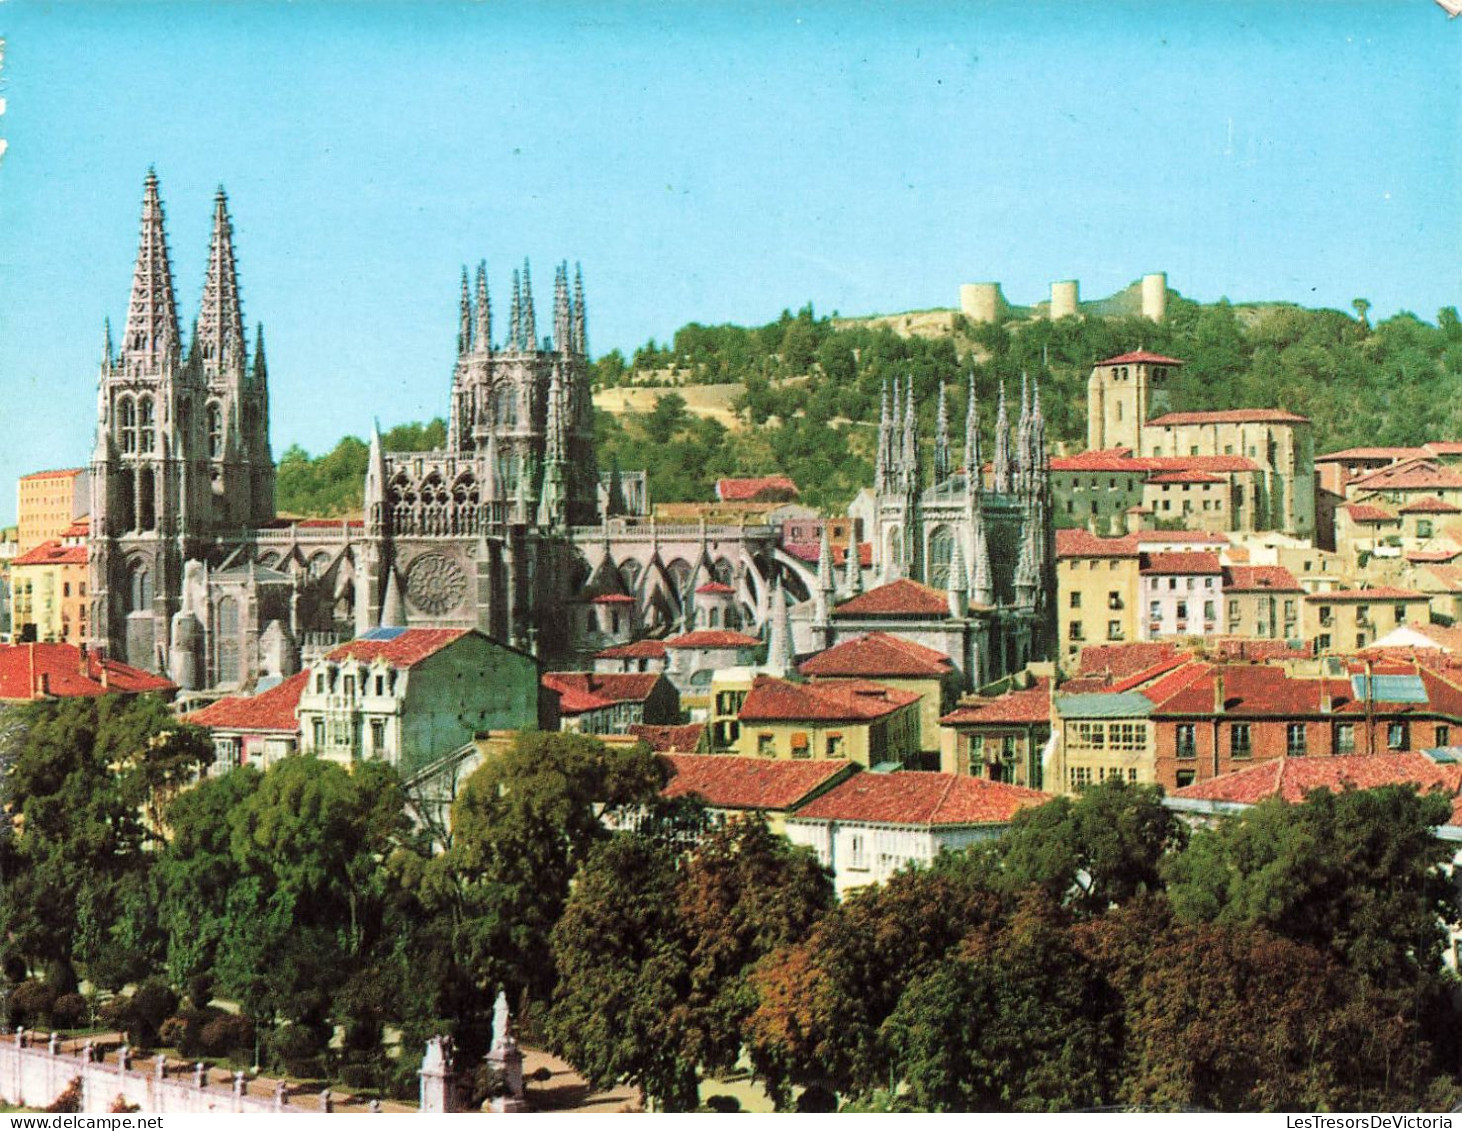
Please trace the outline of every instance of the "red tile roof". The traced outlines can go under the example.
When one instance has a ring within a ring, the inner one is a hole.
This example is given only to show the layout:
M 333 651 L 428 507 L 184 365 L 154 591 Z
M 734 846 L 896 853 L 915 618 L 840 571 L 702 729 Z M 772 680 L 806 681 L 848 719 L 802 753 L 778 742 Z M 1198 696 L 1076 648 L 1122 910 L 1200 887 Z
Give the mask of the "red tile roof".
M 1404 753 L 1323 757 L 1282 757 L 1177 790 L 1175 798 L 1251 804 L 1275 795 L 1293 803 L 1301 801 L 1313 789 L 1373 788 L 1384 785 L 1414 783 L 1427 792 L 1438 787 L 1454 795 L 1462 785 L 1462 765 L 1439 765 L 1420 753 Z
M 1453 514 L 1462 513 L 1462 509 L 1433 495 L 1428 495 L 1417 499 L 1400 508 L 1399 513 L 1404 514 L 1412 513 L 1423 514 Z
M 1181 470 L 1165 472 L 1152 476 L 1148 482 L 1155 484 L 1190 484 L 1194 483 L 1211 484 L 1228 482 L 1221 476 L 1190 468 Z
M 1428 600 L 1426 595 L 1415 591 L 1391 587 L 1379 586 L 1374 588 L 1346 590 L 1333 590 L 1328 592 L 1308 594 L 1304 599 L 1308 602 L 1319 603 L 1339 603 L 1381 601 Z
M 1351 480 L 1350 489 L 1361 491 L 1371 491 L 1433 489 L 1462 489 L 1462 475 L 1441 467 L 1432 460 L 1413 459 L 1372 471 Z
M 78 646 L 58 642 L 0 646 L 0 700 L 17 701 L 37 699 L 47 695 L 54 697 L 89 697 L 112 693 L 171 692 L 176 686 L 166 679 L 90 652 L 83 654 Z
M 1098 536 L 1084 529 L 1059 529 L 1054 532 L 1057 558 L 1134 558 L 1138 556 L 1137 540 L 1133 536 L 1109 537 Z
M 838 616 L 901 615 L 928 617 L 947 617 L 949 613 L 947 593 L 910 579 L 900 579 L 867 591 L 838 605 L 833 611 Z
M 1121 364 L 1135 364 L 1144 363 L 1164 365 L 1180 366 L 1186 364 L 1183 360 L 1169 357 L 1140 349 L 1109 358 L 1095 364 L 1102 366 Z
M 74 477 L 84 473 L 88 469 L 82 468 L 69 468 L 34 472 L 19 477 L 21 481 L 25 481 L 35 479 L 57 477 L 61 476 Z
M 59 539 L 43 543 L 29 551 L 12 559 L 12 566 L 53 565 L 86 565 L 88 552 L 86 545 L 74 546 L 63 546 Z
M 1008 823 L 1020 809 L 1045 803 L 1051 795 L 1022 787 L 972 777 L 941 773 L 906 771 L 886 774 L 866 772 L 857 774 L 797 810 L 793 818 L 925 826 L 954 826 Z
M 628 732 L 644 741 L 654 752 L 666 754 L 674 753 L 693 754 L 699 749 L 705 734 L 705 724 L 697 723 L 668 725 L 639 723 L 627 726 Z
M 1424 446 L 1424 450 L 1434 455 L 1457 455 L 1462 454 L 1462 441 L 1429 441 Z
M 738 715 L 741 722 L 838 722 L 872 721 L 889 715 L 918 701 L 921 697 L 915 692 L 900 690 L 861 680 L 841 680 L 836 682 L 813 684 L 799 684 L 766 676 L 757 676 Z
M 696 588 L 695 592 L 698 594 L 734 594 L 735 590 L 732 586 L 716 581 L 711 581 Z
M 664 641 L 664 648 L 747 648 L 756 646 L 761 642 L 756 638 L 739 632 L 728 630 L 698 630 L 675 636 Z
M 1147 460 L 1133 458 L 1131 448 L 1121 448 L 1090 450 L 1070 456 L 1050 458 L 1050 470 L 1057 472 L 1085 472 L 1140 473 L 1150 470 L 1151 464 Z
M 941 725 L 966 725 L 1011 723 L 1020 724 L 1038 724 L 1050 721 L 1050 679 L 1040 676 L 1031 688 L 1010 691 L 995 697 L 974 696 L 962 699 L 955 709 L 939 720 Z
M 299 728 L 297 710 L 300 697 L 310 677 L 310 672 L 306 670 L 287 678 L 272 688 L 252 696 L 226 697 L 183 717 L 183 721 L 195 725 L 226 730 L 296 732 Z
M 820 543 L 805 542 L 793 543 L 783 543 L 782 549 L 791 555 L 809 563 L 817 563 L 820 559 Z M 870 566 L 872 562 L 872 543 L 862 541 L 859 545 L 859 563 L 863 566 Z M 832 546 L 833 564 L 840 565 L 847 563 L 847 548 L 842 546 Z
M 612 646 L 596 653 L 595 659 L 664 659 L 666 655 L 666 647 L 664 641 L 647 639 L 628 644 Z
M 602 594 L 589 600 L 591 604 L 634 604 L 635 600 L 632 596 L 621 594 Z
M 1278 409 L 1235 409 L 1229 410 L 1167 413 L 1150 421 L 1148 426 L 1162 426 L 1231 423 L 1309 423 L 1309 418 Z
M 812 657 L 800 665 L 799 669 L 804 675 L 830 677 L 866 677 L 939 678 L 953 671 L 953 664 L 948 656 L 933 649 L 884 633 L 871 633 L 842 642 Z
M 1150 669 L 1155 665 L 1176 658 L 1180 652 L 1174 642 L 1141 642 L 1111 645 L 1094 645 L 1083 648 L 1079 656 L 1080 672 L 1086 675 L 1108 673 L 1119 679 Z
M 800 494 L 794 481 L 785 476 L 768 476 L 755 478 L 728 478 L 718 480 L 715 485 L 717 497 L 723 501 L 754 501 L 766 494 L 786 493 L 795 497 Z
M 1407 561 L 1420 564 L 1427 563 L 1443 563 L 1450 562 L 1458 556 L 1462 551 L 1441 549 L 1425 551 L 1421 550 L 1409 551 L 1404 555 Z
M 1220 473 L 1255 471 L 1259 470 L 1258 465 L 1247 457 L 1232 455 L 1191 456 L 1153 457 L 1146 457 L 1149 464 L 1156 470 L 1167 471 L 1193 470 Z
M 1173 530 L 1171 531 L 1143 531 L 1131 536 L 1140 547 L 1162 546 L 1187 543 L 1222 546 L 1227 544 L 1227 537 L 1221 533 L 1192 530 Z
M 1276 566 L 1235 566 L 1225 567 L 1224 592 L 1229 593 L 1256 592 L 1301 592 L 1301 586 L 1289 570 Z
M 1314 462 L 1339 462 L 1361 460 L 1386 460 L 1397 461 L 1425 457 L 1428 453 L 1425 449 L 1401 447 L 1357 447 L 1315 456 Z
M 469 629 L 406 629 L 390 639 L 375 639 L 359 638 L 341 645 L 327 654 L 326 659 L 332 661 L 352 659 L 368 662 L 380 658 L 397 667 L 409 668 L 422 661 L 469 633 Z
M 1218 554 L 1207 552 L 1166 552 L 1142 555 L 1141 573 L 1147 575 L 1221 575 L 1222 569 Z
M 1347 513 L 1351 521 L 1359 523 L 1386 523 L 1399 521 L 1397 517 L 1389 512 L 1379 507 L 1365 504 L 1347 504 L 1343 508 Z
M 71 523 L 62 534 L 62 538 L 83 538 L 89 536 L 89 516 L 84 516 Z
M 662 756 L 674 772 L 662 792 L 665 797 L 699 796 L 710 806 L 721 808 L 777 811 L 790 809 L 812 793 L 851 770 L 851 764 L 839 759 L 790 761 L 719 755 L 667 754 Z
M 559 693 L 561 711 L 566 714 L 575 714 L 623 702 L 644 702 L 664 677 L 658 673 L 547 672 L 541 677 L 542 685 Z

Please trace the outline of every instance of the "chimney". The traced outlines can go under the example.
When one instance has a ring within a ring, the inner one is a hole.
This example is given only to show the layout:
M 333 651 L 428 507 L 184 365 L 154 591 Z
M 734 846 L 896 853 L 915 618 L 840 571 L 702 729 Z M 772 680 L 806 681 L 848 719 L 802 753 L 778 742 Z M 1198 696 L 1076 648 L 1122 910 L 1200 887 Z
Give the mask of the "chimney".
M 1320 711 L 1324 714 L 1329 714 L 1333 712 L 1333 698 L 1330 691 L 1327 678 L 1322 667 L 1320 683 Z
M 1225 709 L 1226 701 L 1224 678 L 1220 670 L 1215 676 L 1214 687 L 1214 714 L 1223 714 Z

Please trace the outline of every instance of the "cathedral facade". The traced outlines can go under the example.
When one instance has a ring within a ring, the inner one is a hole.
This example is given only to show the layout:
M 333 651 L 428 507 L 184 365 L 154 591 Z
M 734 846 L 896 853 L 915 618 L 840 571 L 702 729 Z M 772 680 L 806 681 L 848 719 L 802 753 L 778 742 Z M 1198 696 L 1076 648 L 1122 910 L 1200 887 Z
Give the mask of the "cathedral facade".
M 505 327 L 496 330 L 485 265 L 463 278 L 443 448 L 422 452 L 387 452 L 373 429 L 360 519 L 295 519 L 276 516 L 263 329 L 248 348 L 226 196 L 217 193 L 201 309 L 184 348 L 157 178 L 148 172 L 128 314 L 120 344 L 106 332 L 99 380 L 89 545 L 91 642 L 126 663 L 165 673 L 189 693 L 249 690 L 290 675 L 330 646 L 378 627 L 472 627 L 558 667 L 586 667 L 602 648 L 693 629 L 761 635 L 791 604 L 801 607 L 798 644 L 827 646 L 838 618 L 830 560 L 812 565 L 784 551 L 772 524 L 663 524 L 653 520 L 641 482 L 596 466 L 583 279 L 564 262 L 555 270 L 549 332 L 541 336 L 529 265 L 513 274 Z M 1049 498 L 1039 395 L 1025 397 L 1013 443 L 1001 396 L 992 482 L 953 464 L 943 392 L 929 483 L 921 467 L 911 390 L 885 399 L 869 528 L 874 563 L 867 584 L 908 579 L 949 591 L 970 624 L 971 671 L 994 676 L 1051 653 L 1045 635 L 1052 597 Z M 977 412 L 970 397 L 963 468 L 980 468 Z M 845 596 L 864 590 L 865 574 L 855 553 L 841 574 Z

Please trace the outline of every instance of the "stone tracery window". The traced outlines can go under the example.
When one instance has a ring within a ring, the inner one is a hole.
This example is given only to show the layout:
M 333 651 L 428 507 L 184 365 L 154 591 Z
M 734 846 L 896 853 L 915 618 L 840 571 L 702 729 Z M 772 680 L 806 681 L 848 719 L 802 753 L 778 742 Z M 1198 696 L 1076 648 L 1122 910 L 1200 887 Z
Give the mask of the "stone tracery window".
M 214 459 L 220 458 L 223 453 L 223 428 L 221 408 L 217 402 L 209 402 L 206 411 L 206 424 L 208 436 L 207 444 L 209 458 Z
M 150 396 L 141 396 L 137 402 L 137 422 L 138 448 L 141 454 L 151 454 L 156 448 L 156 427 L 154 401 Z
M 928 556 L 928 569 L 927 584 L 936 588 L 949 588 L 951 580 L 950 571 L 954 545 L 954 533 L 948 525 L 936 527 L 930 537 Z
M 131 396 L 122 396 L 118 401 L 117 407 L 118 429 L 122 453 L 131 454 L 137 451 L 136 417 L 136 404 Z

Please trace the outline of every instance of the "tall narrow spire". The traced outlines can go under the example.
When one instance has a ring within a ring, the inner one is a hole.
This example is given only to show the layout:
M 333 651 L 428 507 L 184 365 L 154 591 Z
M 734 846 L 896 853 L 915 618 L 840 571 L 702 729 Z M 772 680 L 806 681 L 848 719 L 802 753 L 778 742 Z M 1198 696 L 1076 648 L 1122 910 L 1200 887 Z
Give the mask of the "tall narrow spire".
M 473 312 L 468 271 L 464 264 L 461 271 L 459 325 L 457 351 L 459 356 L 471 353 L 473 341 Z
M 567 261 L 555 267 L 554 286 L 553 339 L 555 349 L 560 352 L 572 352 L 572 314 L 570 308 Z
M 478 351 L 484 353 L 491 352 L 492 347 L 491 338 L 492 331 L 491 310 L 485 260 L 479 262 L 476 274 L 476 313 L 475 346 Z
M 817 579 L 817 586 L 814 596 L 815 621 L 825 624 L 835 591 L 835 579 L 830 535 L 827 521 L 823 521 L 821 530 Z
M 127 319 L 120 356 L 127 365 L 154 371 L 169 357 L 176 357 L 180 339 L 178 318 L 165 231 L 165 221 L 155 172 L 149 168 L 145 181 L 139 246 Z
M 211 379 L 225 374 L 228 369 L 241 374 L 244 368 L 244 330 L 232 237 L 232 223 L 228 212 L 226 194 L 221 185 L 216 192 L 208 266 L 199 318 L 196 322 L 191 350 L 201 358 L 204 375 Z
M 969 610 L 969 593 L 966 575 L 965 563 L 959 540 L 955 539 L 953 544 L 947 582 L 948 607 L 951 617 L 962 618 L 967 617 Z
M 104 370 L 110 370 L 113 363 L 114 349 L 109 318 L 104 318 L 104 345 L 101 365 Z
M 971 581 L 971 599 L 975 604 L 988 607 L 994 604 L 988 544 L 982 507 L 974 507 L 971 521 L 972 529 L 973 559 L 970 567 Z
M 538 346 L 531 277 L 531 271 L 528 259 L 525 258 L 522 275 L 523 294 L 521 311 L 523 348 L 529 350 L 536 350 Z
M 1003 380 L 1000 389 L 995 430 L 995 445 L 993 473 L 993 486 L 996 493 L 1008 493 L 1011 489 L 1011 473 L 1010 430 L 1008 412 L 1006 405 L 1005 386 Z
M 1016 431 L 1016 439 L 1012 463 L 1013 488 L 1019 493 L 1027 493 L 1030 487 L 1029 460 L 1031 452 L 1031 409 L 1029 380 L 1026 372 L 1022 370 L 1020 415 Z
M 973 492 L 978 491 L 981 484 L 982 473 L 979 434 L 978 410 L 973 372 L 968 381 L 967 407 L 965 427 L 965 444 L 964 465 L 966 473 L 967 489 Z
M 515 350 L 522 348 L 522 316 L 521 283 L 519 271 L 514 269 L 512 279 L 512 290 L 511 294 L 509 348 Z
M 850 539 L 845 561 L 845 586 L 848 597 L 857 596 L 862 590 L 862 577 L 859 545 L 854 532 L 850 530 Z
M 770 594 L 768 653 L 765 668 L 769 674 L 782 678 L 793 672 L 795 667 L 795 653 L 790 630 L 786 602 L 783 594 L 780 573 L 774 577 Z
M 903 487 L 905 491 L 917 491 L 919 484 L 919 460 L 916 417 L 914 401 L 912 375 L 908 375 L 907 381 L 902 450 Z
M 259 321 L 256 325 L 256 339 L 253 359 L 252 376 L 253 382 L 261 387 L 267 385 L 267 366 L 264 341 L 264 330 L 263 323 Z
M 937 407 L 936 430 L 933 473 L 935 484 L 944 483 L 950 475 L 950 434 L 946 392 L 944 383 L 940 381 Z
M 900 383 L 896 376 L 892 382 L 893 391 L 890 418 L 890 430 L 889 473 L 891 484 L 898 477 L 902 464 L 901 426 L 902 420 L 901 390 Z
M 875 482 L 874 486 L 875 494 L 886 493 L 888 489 L 889 463 L 891 446 L 889 408 L 889 394 L 887 380 L 882 383 L 880 406 L 880 412 L 876 450 Z
M 573 292 L 572 352 L 587 356 L 587 321 L 581 267 L 576 261 Z

